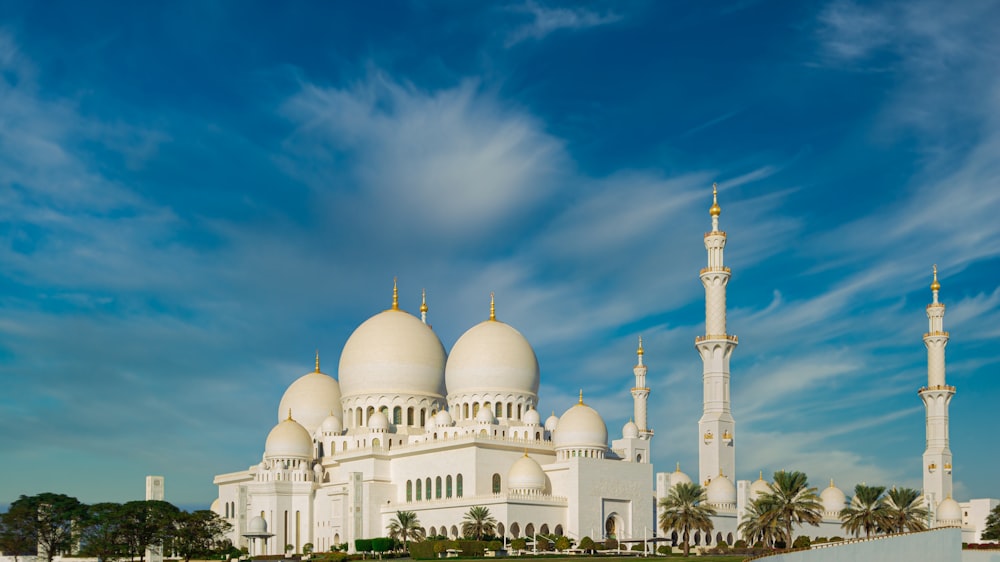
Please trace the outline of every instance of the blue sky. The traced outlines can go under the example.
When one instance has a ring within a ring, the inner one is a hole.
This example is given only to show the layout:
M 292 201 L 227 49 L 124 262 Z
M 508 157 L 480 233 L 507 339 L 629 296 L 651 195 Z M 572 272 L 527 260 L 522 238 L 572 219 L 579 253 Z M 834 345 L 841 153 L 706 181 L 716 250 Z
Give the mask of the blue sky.
M 285 386 L 311 369 L 317 347 L 331 375 L 350 331 L 389 304 L 393 276 L 398 276 L 403 308 L 415 312 L 426 287 L 431 321 L 446 347 L 488 314 L 489 292 L 496 291 L 498 317 L 518 328 L 533 343 L 542 368 L 541 411 L 562 411 L 574 403 L 578 387 L 603 414 L 614 436 L 631 415 L 635 338 L 645 336 L 656 469 L 695 468 L 702 369 L 692 339 L 703 332 L 702 235 L 709 227 L 710 185 L 718 181 L 731 268 L 729 328 L 741 338 L 731 366 L 739 478 L 784 468 L 804 470 L 818 486 L 832 476 L 846 490 L 858 482 L 919 486 L 925 423 L 917 389 L 926 383 L 925 314 L 932 263 L 939 264 L 949 332 L 948 381 L 959 389 L 952 404 L 951 431 L 958 499 L 1000 495 L 994 472 L 1000 453 L 993 445 L 1000 323 L 1000 41 L 994 32 L 1000 8 L 993 2 L 799 2 L 746 1 L 708 7 L 701 2 L 319 3 L 5 3 L 0 10 L 0 446 L 0 504 L 42 490 L 68 493 L 89 502 L 140 498 L 145 474 L 166 475 L 168 500 L 203 507 L 213 499 L 212 476 L 257 462 Z

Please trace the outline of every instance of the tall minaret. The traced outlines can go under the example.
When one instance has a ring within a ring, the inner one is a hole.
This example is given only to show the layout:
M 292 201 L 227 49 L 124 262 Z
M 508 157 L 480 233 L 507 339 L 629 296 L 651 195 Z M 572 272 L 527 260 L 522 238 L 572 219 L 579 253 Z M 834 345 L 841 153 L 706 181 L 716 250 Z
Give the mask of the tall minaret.
M 637 352 L 637 364 L 633 370 L 636 379 L 635 386 L 630 390 L 634 400 L 634 420 L 639 430 L 639 435 L 644 439 L 649 439 L 653 434 L 653 430 L 647 427 L 647 401 L 650 390 L 646 385 L 646 381 L 647 367 L 643 364 L 644 352 L 640 335 Z
M 926 449 L 923 455 L 923 485 L 925 498 L 932 513 L 938 504 L 952 495 L 952 454 L 949 447 L 948 410 L 949 404 L 955 392 L 955 387 L 946 385 L 945 378 L 945 348 L 949 340 L 949 333 L 943 330 L 943 321 L 945 306 L 938 298 L 940 287 L 937 277 L 937 266 L 933 267 L 934 277 L 931 285 L 932 301 L 926 308 L 926 313 L 929 320 L 929 331 L 922 337 L 928 352 L 928 386 L 920 389 L 919 394 L 926 408 Z
M 708 266 L 700 271 L 700 278 L 705 288 L 706 300 L 706 335 L 697 337 L 695 343 L 703 362 L 703 414 L 699 422 L 699 481 L 704 483 L 721 474 L 735 482 L 735 464 L 734 421 L 730 408 L 730 383 L 729 364 L 731 355 L 738 342 L 737 337 L 726 333 L 726 287 L 730 278 L 730 268 L 723 266 L 723 251 L 727 241 L 726 233 L 719 230 L 718 223 L 721 210 L 717 200 L 717 185 L 713 183 L 713 204 L 710 210 L 712 221 L 712 231 L 705 234 L 704 241 L 708 256 Z

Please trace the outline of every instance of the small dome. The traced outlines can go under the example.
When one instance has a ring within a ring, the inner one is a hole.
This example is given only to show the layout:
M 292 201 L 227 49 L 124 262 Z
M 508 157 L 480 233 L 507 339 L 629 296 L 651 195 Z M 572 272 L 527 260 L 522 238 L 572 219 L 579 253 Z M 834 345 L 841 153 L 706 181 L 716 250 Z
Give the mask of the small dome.
M 845 508 L 847 502 L 845 493 L 834 485 L 833 481 L 831 478 L 830 486 L 823 490 L 820 497 L 825 512 L 837 514 Z
M 451 414 L 446 410 L 442 410 L 437 413 L 435 417 L 436 425 L 440 427 L 449 427 L 453 424 L 453 420 Z
M 691 478 L 685 473 L 680 470 L 678 463 L 674 472 L 669 475 L 670 486 L 673 487 L 681 483 L 692 483 Z
M 725 476 L 721 474 L 712 479 L 707 488 L 707 499 L 708 503 L 717 505 L 728 504 L 736 504 L 736 489 L 733 483 Z
M 963 517 L 961 508 L 957 501 L 949 497 L 938 504 L 936 519 L 938 526 L 949 525 L 961 525 Z
M 493 424 L 496 420 L 492 410 L 489 408 L 482 407 L 484 408 L 480 408 L 476 416 L 476 421 L 483 424 Z
M 507 324 L 496 320 L 486 320 L 469 329 L 455 343 L 447 359 L 446 372 L 446 385 L 449 397 L 469 393 L 493 392 L 526 394 L 537 398 L 539 383 L 539 366 L 533 349 L 521 333 Z
M 445 353 L 442 344 L 431 328 L 412 315 L 397 309 L 390 309 L 375 315 L 360 325 L 349 338 L 342 351 L 339 367 L 340 387 L 343 398 L 391 393 L 441 398 L 444 390 Z
M 637 425 L 631 420 L 623 426 L 622 432 L 623 438 L 639 438 L 639 430 Z
M 531 491 L 541 492 L 545 490 L 547 478 L 544 472 L 536 461 L 525 454 L 512 465 L 508 472 L 507 478 L 508 488 L 512 490 Z
M 257 534 L 266 534 L 268 530 L 266 521 L 260 516 L 255 516 L 249 521 L 247 531 L 248 529 L 248 533 Z
M 427 420 L 425 424 L 425 431 L 433 431 L 437 426 L 436 415 L 430 415 Z
M 522 423 L 525 425 L 540 425 L 540 415 L 537 410 L 533 409 L 528 409 L 524 414 L 522 418 Z
M 756 499 L 760 494 L 773 492 L 768 482 L 763 479 L 761 471 L 758 479 L 751 484 L 750 489 L 750 500 L 752 501 Z
M 583 403 L 581 398 L 580 402 L 569 409 L 559 418 L 558 426 L 555 430 L 553 440 L 556 449 L 569 448 L 606 448 L 608 435 L 606 425 L 598 412 L 589 406 Z
M 559 418 L 553 412 L 546 420 L 544 425 L 544 429 L 550 432 L 554 432 L 557 428 L 559 422 Z
M 340 385 L 335 379 L 319 371 L 318 369 L 297 379 L 287 388 L 280 401 L 278 412 L 278 421 L 284 420 L 289 410 L 293 411 L 297 421 L 312 435 L 327 416 L 332 414 L 342 418 L 342 407 Z
M 343 429 L 341 419 L 331 413 L 331 414 L 324 419 L 320 427 L 321 431 L 326 434 L 340 434 Z
M 385 413 L 379 410 L 373 413 L 368 420 L 368 428 L 373 431 L 386 432 L 389 430 L 390 426 L 389 420 Z
M 267 436 L 265 446 L 265 458 L 311 458 L 313 449 L 312 438 L 306 429 L 289 416 L 288 418 L 275 426 Z
M 218 497 L 211 503 L 210 510 L 221 517 L 225 514 L 221 511 L 221 501 Z

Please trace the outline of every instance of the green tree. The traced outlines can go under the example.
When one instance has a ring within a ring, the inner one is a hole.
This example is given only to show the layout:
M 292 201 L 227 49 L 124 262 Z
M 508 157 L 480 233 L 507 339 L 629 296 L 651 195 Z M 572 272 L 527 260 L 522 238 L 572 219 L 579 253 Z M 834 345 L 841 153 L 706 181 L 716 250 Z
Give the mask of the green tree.
M 782 539 L 783 533 L 777 511 L 769 509 L 768 505 L 758 499 L 749 504 L 738 528 L 740 535 L 744 538 L 746 543 L 753 544 L 759 541 L 772 547 L 777 540 Z
M 397 511 L 395 518 L 391 520 L 387 528 L 390 537 L 397 539 L 402 541 L 404 550 L 408 550 L 408 543 L 411 539 L 418 542 L 424 538 L 424 532 L 420 525 L 420 522 L 415 512 L 409 511 Z
M 496 520 L 490 513 L 488 508 L 484 506 L 473 506 L 464 516 L 461 530 L 464 537 L 475 537 L 477 540 L 481 540 L 484 535 L 493 535 L 496 530 Z
M 13 556 L 16 562 L 19 556 L 35 555 L 37 551 L 37 542 L 33 539 L 31 534 L 28 529 L 17 521 L 17 514 L 10 511 L 0 514 L 0 551 L 9 556 Z
M 690 535 L 692 531 L 711 532 L 713 525 L 710 517 L 715 515 L 716 511 L 710 506 L 706 504 L 706 490 L 701 486 L 695 483 L 679 483 L 671 489 L 667 497 L 661 500 L 659 505 L 662 510 L 659 519 L 659 526 L 666 535 L 675 530 L 680 534 L 684 543 L 684 557 L 689 556 L 690 546 Z
M 591 552 L 594 550 L 595 546 L 593 539 L 590 536 L 586 536 L 581 539 L 579 544 L 579 548 L 587 552 Z
M 161 546 L 172 537 L 174 521 L 178 518 L 180 510 L 168 502 L 152 500 L 146 501 L 141 500 L 124 503 L 122 511 L 121 528 L 122 534 L 129 556 L 133 558 L 138 556 L 140 560 L 144 560 L 147 549 Z
M 199 510 L 191 513 L 181 512 L 177 513 L 171 535 L 173 549 L 185 562 L 189 562 L 194 557 L 202 557 L 212 554 L 224 538 L 224 534 L 231 529 L 231 525 L 211 510 Z
M 848 506 L 842 510 L 840 516 L 842 528 L 856 536 L 864 531 L 866 538 L 881 529 L 891 528 L 883 495 L 886 487 L 880 486 L 868 486 L 864 484 L 858 484 L 855 488 L 855 494 Z
M 86 508 L 85 514 L 80 523 L 80 554 L 97 557 L 100 561 L 113 561 L 128 555 L 128 550 L 123 536 L 122 529 L 123 506 L 118 503 L 106 502 L 91 505 Z
M 85 506 L 75 498 L 61 494 L 43 493 L 33 496 L 22 496 L 11 505 L 5 517 L 5 527 L 14 528 L 27 540 L 35 544 L 39 555 L 51 562 L 56 554 L 69 551 L 75 543 L 78 535 L 78 521 L 85 516 Z
M 570 548 L 571 544 L 570 539 L 564 536 L 559 536 L 555 541 L 555 549 L 561 552 L 566 550 Z
M 910 532 L 923 531 L 927 529 L 928 510 L 923 506 L 923 497 L 917 490 L 906 488 L 897 488 L 893 487 L 886 495 L 884 499 L 888 529 L 892 532 Z
M 511 541 L 511 548 L 516 551 L 524 551 L 527 545 L 527 540 L 521 536 L 520 538 L 516 538 Z
M 793 531 L 795 525 L 809 524 L 817 527 L 822 519 L 823 508 L 818 496 L 816 488 L 809 487 L 807 477 L 804 473 L 797 471 L 777 471 L 773 477 L 773 483 L 769 485 L 770 491 L 761 493 L 755 503 L 760 502 L 760 511 L 769 512 L 777 519 L 777 525 L 782 531 L 781 538 L 787 547 L 791 547 L 794 538 Z
M 984 540 L 1000 540 L 1000 505 L 999 505 L 993 509 L 986 520 L 986 526 L 981 538 Z

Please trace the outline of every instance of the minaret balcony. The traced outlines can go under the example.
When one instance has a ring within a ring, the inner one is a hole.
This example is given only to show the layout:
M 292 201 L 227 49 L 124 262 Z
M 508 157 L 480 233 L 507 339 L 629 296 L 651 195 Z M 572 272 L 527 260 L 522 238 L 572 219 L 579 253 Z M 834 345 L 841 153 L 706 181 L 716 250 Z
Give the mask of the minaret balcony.
M 702 275 L 706 273 L 713 272 L 723 272 L 729 274 L 731 273 L 731 268 L 724 266 L 719 267 L 707 267 L 701 269 L 699 275 Z
M 926 391 L 948 391 L 952 393 L 956 392 L 956 387 L 949 385 L 934 385 L 932 386 L 922 387 L 918 392 L 918 394 L 922 393 Z
M 696 343 L 700 343 L 705 341 L 718 340 L 726 340 L 738 344 L 738 336 L 734 335 L 726 334 L 722 334 L 720 335 L 712 335 L 698 336 L 694 339 Z
M 711 431 L 707 431 L 709 432 L 704 433 L 703 438 L 705 445 L 709 444 L 714 440 L 714 436 Z
M 727 444 L 732 444 L 733 440 L 733 434 L 729 430 L 725 430 L 722 436 L 723 441 Z
M 726 232 L 724 231 L 713 231 L 709 232 L 705 232 L 704 238 L 707 238 L 711 236 L 717 236 L 726 237 Z
M 936 472 L 937 468 L 938 468 L 936 464 L 934 463 L 932 463 L 928 465 L 927 468 L 930 473 L 932 473 Z
M 949 332 L 945 331 L 936 331 L 923 334 L 923 339 L 937 337 L 942 337 L 949 338 L 950 336 Z
M 944 469 L 945 473 L 950 474 L 952 473 L 952 464 L 950 463 L 945 463 L 944 465 Z

